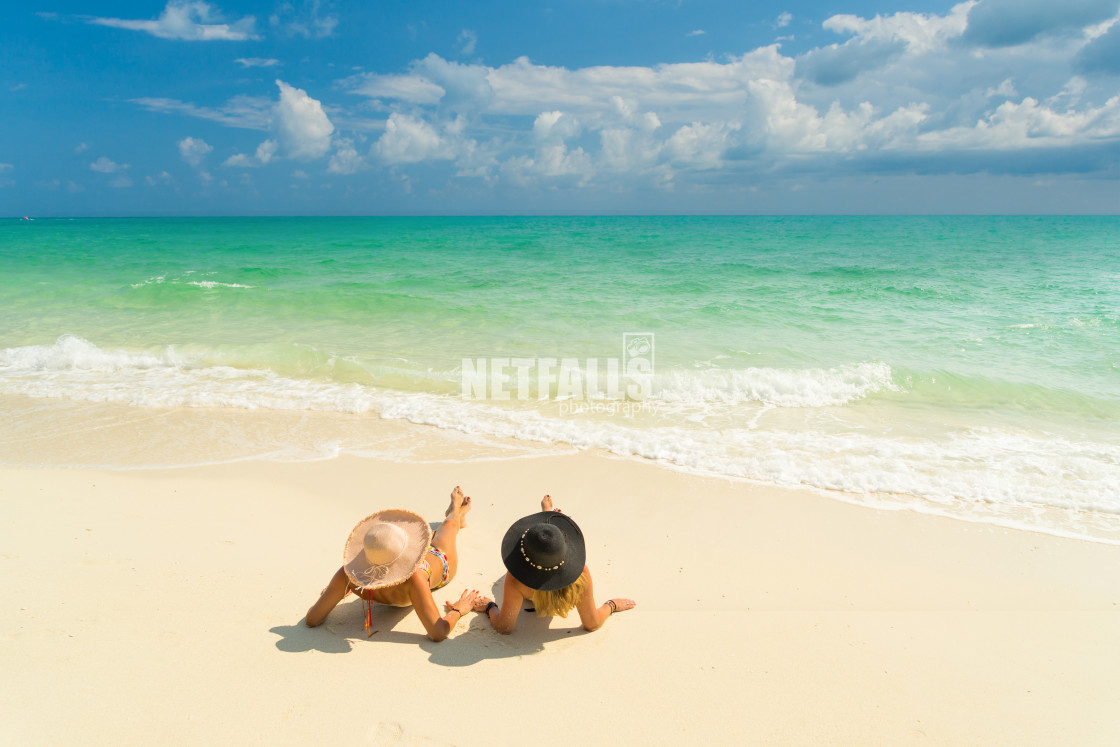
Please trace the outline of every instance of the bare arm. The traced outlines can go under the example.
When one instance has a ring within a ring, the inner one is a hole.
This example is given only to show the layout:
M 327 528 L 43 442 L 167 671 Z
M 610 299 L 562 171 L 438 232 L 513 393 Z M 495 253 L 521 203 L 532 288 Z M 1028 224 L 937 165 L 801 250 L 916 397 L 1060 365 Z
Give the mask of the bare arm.
M 525 598 L 520 584 L 507 573 L 503 585 L 502 601 L 499 608 L 488 607 L 492 600 L 486 597 L 478 597 L 475 603 L 477 611 L 484 612 L 497 632 L 504 634 L 512 633 L 514 629 Z
M 438 608 L 428 586 L 428 579 L 422 574 L 414 574 L 408 581 L 411 601 L 430 639 L 436 642 L 446 639 L 463 614 L 472 608 L 478 595 L 475 591 L 465 590 L 458 601 L 454 605 L 449 605 L 447 614 L 442 617 L 439 616 Z
M 343 568 L 339 568 L 333 576 L 327 587 L 323 590 L 318 600 L 308 611 L 305 617 L 305 624 L 309 627 L 315 627 L 319 625 L 326 619 L 327 615 L 346 595 L 351 587 L 349 580 Z
M 631 599 L 612 599 L 600 606 L 595 606 L 593 584 L 589 570 L 585 565 L 583 573 L 587 580 L 587 588 L 577 604 L 577 608 L 583 627 L 589 631 L 594 631 L 600 628 L 609 616 L 615 612 L 634 608 L 637 604 Z

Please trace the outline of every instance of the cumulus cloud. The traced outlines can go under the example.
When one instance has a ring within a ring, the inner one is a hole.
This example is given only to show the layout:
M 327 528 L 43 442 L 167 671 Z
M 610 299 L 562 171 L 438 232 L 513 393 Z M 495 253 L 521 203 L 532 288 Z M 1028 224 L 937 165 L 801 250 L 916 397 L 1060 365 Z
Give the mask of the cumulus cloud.
M 671 164 L 689 168 L 706 169 L 716 168 L 722 164 L 724 154 L 732 143 L 731 136 L 741 128 L 738 124 L 722 123 L 701 123 L 697 122 L 680 127 L 665 143 L 664 150 Z
M 461 160 L 468 135 L 484 132 L 482 120 L 499 123 L 504 134 L 482 142 L 471 139 L 474 154 L 486 153 L 486 167 L 458 173 L 491 174 L 522 185 L 534 179 L 570 177 L 582 185 L 600 178 L 643 177 L 664 185 L 686 172 L 694 177 L 749 168 L 771 171 L 785 164 L 804 170 L 816 162 L 829 169 L 838 157 L 872 159 L 888 153 L 896 164 L 939 149 L 995 152 L 1119 138 L 1111 103 L 1086 108 L 1079 99 L 1091 91 L 1032 73 L 1049 69 L 1054 52 L 1039 54 L 1029 76 L 1007 77 L 1009 60 L 994 52 L 978 60 L 960 42 L 975 2 L 964 2 L 944 14 L 899 13 L 867 19 L 848 15 L 830 17 L 823 27 L 851 38 L 791 59 L 775 45 L 723 60 L 639 67 L 605 66 L 575 69 L 534 64 L 525 57 L 497 67 L 452 63 L 432 54 L 411 64 L 407 73 L 360 75 L 340 82 L 344 88 L 394 109 L 372 153 L 386 163 Z M 463 124 L 455 139 L 446 125 L 452 115 Z M 878 87 L 851 83 L 873 75 Z M 967 72 L 975 88 L 958 89 Z M 1045 96 L 1033 96 L 1031 89 L 1050 90 Z M 1103 28 L 1096 38 L 1110 36 Z
M 214 148 L 208 144 L 204 140 L 194 138 L 189 136 L 178 142 L 178 149 L 181 157 L 184 161 L 192 166 L 198 166 Z
M 852 15 L 837 15 L 829 18 L 821 25 L 827 30 L 853 37 L 842 44 L 833 44 L 808 51 L 796 60 L 798 75 L 820 85 L 831 86 L 854 79 L 862 73 L 879 70 L 905 54 L 919 55 L 944 48 L 948 42 L 961 36 L 966 30 L 971 1 L 955 6 L 947 16 L 906 12 L 866 19 Z
M 250 156 L 245 154 L 236 154 L 226 159 L 222 164 L 223 167 L 257 168 L 268 164 L 275 156 L 279 146 L 275 140 L 268 139 L 262 142 L 257 148 L 254 155 Z
M 241 41 L 258 38 L 255 34 L 255 17 L 247 16 L 233 23 L 226 23 L 219 12 L 208 3 L 197 0 L 171 0 L 156 20 L 135 20 L 100 17 L 87 18 L 87 23 L 145 32 L 157 37 L 167 39 L 195 41 Z
M 352 75 L 337 82 L 336 91 L 370 100 L 352 108 L 331 100 L 327 106 L 304 91 L 277 79 L 278 100 L 243 97 L 210 108 L 170 99 L 135 99 L 143 107 L 270 133 L 254 152 L 229 156 L 226 167 L 259 167 L 280 159 L 327 159 L 326 172 L 343 175 L 389 169 L 402 185 L 413 185 L 410 165 L 427 164 L 454 176 L 520 184 L 636 186 L 730 183 L 749 176 L 845 169 L 928 169 L 938 154 L 949 154 L 944 162 L 1007 171 L 1017 155 L 1030 154 L 1029 162 L 1059 165 L 1062 148 L 1073 154 L 1070 169 L 1091 168 L 1097 148 L 1099 169 L 1115 168 L 1115 148 L 1120 139 L 1115 71 L 1120 24 L 1091 1 L 1077 4 L 1068 20 L 1038 24 L 1042 6 L 1026 0 L 1019 11 L 1001 0 L 968 0 L 940 14 L 903 12 L 866 18 L 842 13 L 821 23 L 836 41 L 791 57 L 777 44 L 718 59 L 644 66 L 565 67 L 539 64 L 524 57 L 499 65 L 459 62 L 431 53 L 400 70 Z M 1000 47 L 995 36 L 979 36 L 985 9 L 1017 14 L 1042 30 L 1019 35 L 1026 41 Z M 460 51 L 474 43 L 468 35 L 459 36 Z
M 450 142 L 439 134 L 434 126 L 426 121 L 403 114 L 393 112 L 386 123 L 385 131 L 372 147 L 372 152 L 381 159 L 390 164 L 404 164 L 432 160 L 451 160 L 454 155 Z
M 324 111 L 320 101 L 310 97 L 306 92 L 277 79 L 276 83 L 280 92 L 280 97 L 273 109 L 272 126 L 277 135 L 285 156 L 299 160 L 309 160 L 324 156 L 329 150 L 334 127 Z
M 265 98 L 241 96 L 233 98 L 222 107 L 200 107 L 192 103 L 163 98 L 140 98 L 131 101 L 149 110 L 185 115 L 214 121 L 237 128 L 269 131 L 274 135 L 260 144 L 253 155 L 235 154 L 224 161 L 222 166 L 251 168 L 265 165 L 278 156 L 298 160 L 311 160 L 323 157 L 328 153 L 335 128 L 319 101 L 303 90 L 276 79 L 280 97 L 274 101 Z M 180 154 L 189 164 L 197 166 L 213 148 L 201 140 L 187 138 L 179 143 Z
M 1120 135 L 1120 95 L 1111 98 L 1100 107 L 1091 107 L 1078 111 L 1058 111 L 1028 96 L 1020 102 L 1008 101 L 1003 103 L 989 116 L 970 127 L 960 127 L 921 135 L 917 141 L 923 149 L 940 151 L 950 149 L 1007 151 L 1087 144 L 1104 139 L 1116 140 Z
M 355 173 L 363 167 L 364 161 L 354 146 L 353 140 L 348 138 L 340 138 L 337 147 L 328 164 L 328 172 L 345 175 Z

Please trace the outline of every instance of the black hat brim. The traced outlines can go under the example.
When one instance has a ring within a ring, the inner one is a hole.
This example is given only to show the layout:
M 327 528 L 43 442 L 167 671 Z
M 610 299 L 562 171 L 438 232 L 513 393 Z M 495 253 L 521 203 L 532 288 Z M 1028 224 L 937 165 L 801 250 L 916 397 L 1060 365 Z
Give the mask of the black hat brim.
M 575 582 L 582 573 L 586 562 L 586 549 L 583 535 L 577 524 L 567 515 L 554 511 L 531 514 L 516 521 L 507 531 L 501 543 L 502 558 L 508 572 L 516 579 L 530 588 L 545 591 L 551 591 L 564 588 Z M 526 530 L 539 523 L 548 523 L 558 528 L 564 535 L 567 548 L 567 555 L 561 568 L 555 571 L 539 570 L 526 562 L 519 549 L 520 539 Z

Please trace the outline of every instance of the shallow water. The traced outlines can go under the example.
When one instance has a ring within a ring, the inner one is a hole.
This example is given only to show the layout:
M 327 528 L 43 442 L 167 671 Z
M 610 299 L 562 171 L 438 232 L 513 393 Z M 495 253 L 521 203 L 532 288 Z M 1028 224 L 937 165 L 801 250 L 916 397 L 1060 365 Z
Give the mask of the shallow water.
M 415 436 L 386 435 L 390 421 L 436 426 L 459 439 L 463 458 L 546 449 L 598 449 L 706 474 L 839 491 L 848 498 L 1100 538 L 1120 522 L 1120 219 L 1104 217 L 800 217 L 790 218 L 605 217 L 599 218 L 362 218 L 51 220 L 0 223 L 0 355 L 0 462 L 124 466 L 246 458 L 306 459 L 348 452 L 416 460 Z M 180 428 L 200 428 L 209 447 L 159 450 L 92 448 L 112 425 L 135 421 L 146 434 L 168 417 Z M 624 375 L 635 356 L 653 366 L 649 379 Z M 625 333 L 649 340 L 645 353 L 624 349 Z M 463 398 L 465 368 L 475 388 Z

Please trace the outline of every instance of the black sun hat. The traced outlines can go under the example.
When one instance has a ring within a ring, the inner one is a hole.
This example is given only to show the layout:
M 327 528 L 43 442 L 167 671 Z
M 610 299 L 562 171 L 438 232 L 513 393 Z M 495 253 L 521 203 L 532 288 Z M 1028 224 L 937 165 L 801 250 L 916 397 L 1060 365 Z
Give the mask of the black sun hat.
M 530 588 L 545 591 L 551 591 L 567 587 L 579 578 L 585 566 L 586 552 L 583 535 L 577 524 L 568 516 L 555 510 L 530 515 L 516 521 L 507 531 L 501 543 L 501 551 L 504 564 L 513 577 Z

